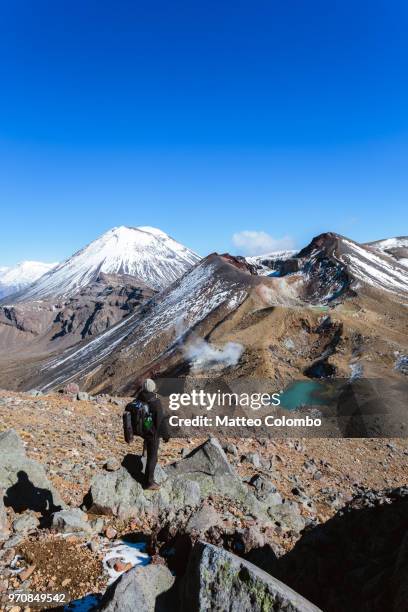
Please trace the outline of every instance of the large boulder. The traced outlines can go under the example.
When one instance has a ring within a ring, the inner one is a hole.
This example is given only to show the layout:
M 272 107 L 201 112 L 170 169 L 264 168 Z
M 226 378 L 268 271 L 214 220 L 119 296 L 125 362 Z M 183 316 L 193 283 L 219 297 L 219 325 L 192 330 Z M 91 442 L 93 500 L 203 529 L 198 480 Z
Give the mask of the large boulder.
M 222 524 L 222 520 L 221 517 L 214 507 L 205 502 L 202 507 L 192 514 L 188 520 L 185 529 L 186 533 L 194 535 L 195 534 L 202 536 L 211 528 Z
M 37 512 L 41 512 L 43 516 L 48 516 L 66 506 L 48 479 L 44 467 L 39 463 L 27 457 L 22 441 L 14 430 L 10 429 L 0 434 L 0 487 L 4 492 L 4 502 L 6 506 L 10 506 L 17 512 L 22 512 L 28 509 Z
M 168 509 L 175 510 L 188 506 L 194 507 L 213 493 L 228 498 L 238 503 L 249 517 L 270 521 L 267 511 L 267 506 L 259 502 L 253 494 L 241 480 L 229 462 L 218 440 L 212 437 L 184 458 L 162 470 L 161 487 L 159 491 L 144 491 L 137 479 L 139 475 L 132 471 L 130 462 L 125 462 L 123 467 L 112 473 L 103 473 L 96 475 L 91 484 L 89 495 L 89 507 L 96 512 L 121 516 L 137 516 L 140 512 L 153 513 Z
M 284 499 L 279 502 L 268 506 L 266 511 L 275 524 L 280 526 L 283 531 L 288 531 L 296 533 L 300 533 L 304 529 L 306 522 L 300 511 L 298 504 L 290 500 Z
M 149 565 L 145 566 L 138 566 L 123 574 L 107 590 L 98 609 L 102 612 L 153 612 L 169 612 L 176 609 L 174 606 L 172 590 L 175 579 L 167 567 L 160 565 Z
M 97 474 L 92 480 L 88 498 L 88 505 L 91 511 L 95 513 L 118 516 L 122 518 L 134 516 L 138 516 L 142 513 L 151 514 L 157 514 L 163 510 L 170 509 L 177 510 L 186 506 L 194 507 L 199 504 L 201 498 L 199 484 L 184 477 L 177 477 L 166 483 L 157 491 L 146 491 L 138 481 L 122 466 L 117 472 Z
M 227 610 L 231 612 L 263 612 L 267 611 L 304 612 L 318 612 L 318 608 L 286 585 L 247 561 L 216 546 L 199 541 L 195 545 L 190 557 L 182 588 L 182 601 L 181 608 L 182 612 L 201 612 L 205 610 Z
M 93 530 L 88 520 L 87 514 L 82 511 L 78 508 L 70 508 L 72 509 L 63 510 L 54 513 L 52 517 L 52 527 L 58 531 L 64 533 L 92 533 Z
M 121 467 L 120 469 L 114 472 L 96 474 L 92 481 L 89 493 L 90 511 L 100 514 L 122 516 L 135 514 L 135 516 L 143 511 L 148 511 L 151 504 L 145 495 L 141 484 L 135 480 L 125 468 Z

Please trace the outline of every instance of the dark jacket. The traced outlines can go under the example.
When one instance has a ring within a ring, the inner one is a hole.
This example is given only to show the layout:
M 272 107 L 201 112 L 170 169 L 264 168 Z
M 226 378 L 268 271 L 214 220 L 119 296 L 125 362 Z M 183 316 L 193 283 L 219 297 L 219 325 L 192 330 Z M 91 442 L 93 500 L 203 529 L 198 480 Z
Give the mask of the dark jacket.
M 157 436 L 165 440 L 170 439 L 170 434 L 168 420 L 165 414 L 160 400 L 157 394 L 142 389 L 135 397 L 142 402 L 148 404 L 152 416 L 153 422 L 152 435 Z

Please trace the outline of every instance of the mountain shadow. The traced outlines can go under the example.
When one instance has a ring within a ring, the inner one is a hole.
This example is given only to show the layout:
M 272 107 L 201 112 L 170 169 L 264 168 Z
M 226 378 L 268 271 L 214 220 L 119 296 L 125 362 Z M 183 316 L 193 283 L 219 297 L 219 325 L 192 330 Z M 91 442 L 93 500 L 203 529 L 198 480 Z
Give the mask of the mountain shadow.
M 327 522 L 305 533 L 290 552 L 276 560 L 270 558 L 266 570 L 327 612 L 397 612 L 408 611 L 408 486 L 397 489 L 378 492 L 369 491 L 358 496 L 348 505 Z

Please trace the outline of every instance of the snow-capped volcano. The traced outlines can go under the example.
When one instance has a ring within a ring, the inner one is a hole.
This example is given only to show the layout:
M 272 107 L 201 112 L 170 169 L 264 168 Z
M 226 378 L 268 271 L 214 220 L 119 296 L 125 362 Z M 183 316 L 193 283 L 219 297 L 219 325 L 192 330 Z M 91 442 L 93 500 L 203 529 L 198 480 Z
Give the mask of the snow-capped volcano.
M 18 296 L 17 302 L 71 296 L 90 283 L 96 280 L 100 273 L 111 274 L 126 274 L 138 278 L 142 284 L 158 291 L 169 285 L 200 260 L 199 256 L 158 229 L 150 227 L 130 227 L 120 226 L 110 230 L 60 264 Z
M 23 261 L 13 267 L 0 267 L 0 298 L 8 296 L 24 289 L 30 285 L 46 273 L 59 264 L 55 263 L 47 263 L 35 261 Z

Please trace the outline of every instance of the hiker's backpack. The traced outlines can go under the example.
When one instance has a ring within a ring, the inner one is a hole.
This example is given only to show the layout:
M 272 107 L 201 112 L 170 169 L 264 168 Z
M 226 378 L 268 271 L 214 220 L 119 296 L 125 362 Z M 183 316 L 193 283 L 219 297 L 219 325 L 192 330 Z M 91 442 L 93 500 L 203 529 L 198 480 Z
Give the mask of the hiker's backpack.
M 148 404 L 138 400 L 134 400 L 126 406 L 123 417 L 124 433 L 125 441 L 128 443 L 132 443 L 134 435 L 144 437 L 153 429 L 153 418 Z

